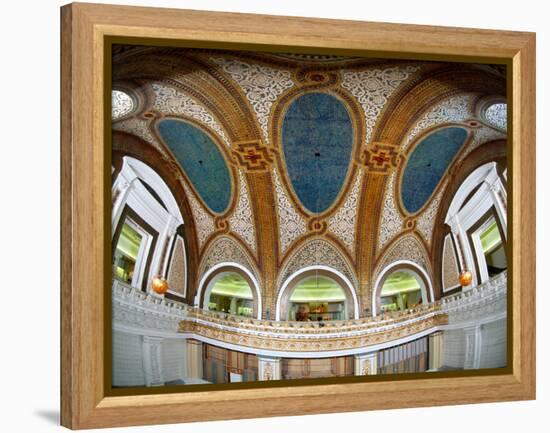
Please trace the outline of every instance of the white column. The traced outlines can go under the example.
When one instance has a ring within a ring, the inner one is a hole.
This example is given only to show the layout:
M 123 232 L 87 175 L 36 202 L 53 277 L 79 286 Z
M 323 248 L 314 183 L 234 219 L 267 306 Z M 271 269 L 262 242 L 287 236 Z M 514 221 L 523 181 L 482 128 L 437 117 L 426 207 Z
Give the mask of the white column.
M 202 342 L 194 339 L 187 339 L 186 361 L 186 371 L 185 375 L 186 379 L 195 379 L 203 380 L 203 357 Z
M 233 297 L 234 298 L 231 298 L 230 309 L 229 313 L 234 315 L 237 314 L 237 298 Z
M 146 386 L 159 386 L 164 385 L 164 380 L 162 374 L 162 337 L 157 337 L 143 336 L 143 365 L 145 377 L 145 382 Z
M 499 218 L 502 226 L 505 237 L 507 236 L 507 219 L 506 206 L 503 201 L 503 196 L 506 200 L 506 191 L 499 177 L 496 178 L 489 186 L 494 204 Z
M 269 357 L 258 356 L 258 380 L 262 381 L 277 380 L 281 380 L 282 376 L 282 367 L 281 358 Z
M 460 221 L 458 215 L 454 215 L 449 222 L 449 225 L 456 239 L 458 239 L 462 253 L 462 257 L 461 262 L 463 269 L 469 269 L 472 273 L 472 284 L 463 288 L 466 290 L 470 289 L 478 284 L 477 279 L 477 274 L 475 271 L 475 263 L 468 240 L 467 233 L 463 228 Z
M 429 335 L 429 370 L 436 371 L 443 366 L 444 353 L 443 342 L 443 331 L 439 331 Z
M 112 196 L 116 197 L 112 205 L 112 215 L 111 222 L 112 232 L 112 236 L 114 235 L 114 231 L 117 226 L 129 194 L 133 187 L 135 178 L 131 179 L 126 179 L 120 173 L 113 186 L 112 191 Z
M 169 243 L 176 233 L 177 225 L 178 224 L 176 218 L 169 213 L 164 229 L 159 235 L 152 260 L 148 278 L 148 281 L 152 281 L 153 277 L 158 275 L 162 275 L 168 258 L 168 253 L 165 258 L 163 256 L 164 250 L 168 251 Z M 157 295 L 154 291 L 150 290 L 154 295 L 163 297 L 165 295 Z M 162 262 L 163 258 L 165 262 Z
M 362 354 L 354 355 L 355 361 L 354 366 L 355 374 L 356 376 L 369 375 L 376 375 L 378 367 L 378 361 L 377 352 L 371 352 Z
M 479 369 L 480 365 L 481 357 L 481 325 L 476 325 L 464 329 L 465 339 L 465 356 L 464 369 Z

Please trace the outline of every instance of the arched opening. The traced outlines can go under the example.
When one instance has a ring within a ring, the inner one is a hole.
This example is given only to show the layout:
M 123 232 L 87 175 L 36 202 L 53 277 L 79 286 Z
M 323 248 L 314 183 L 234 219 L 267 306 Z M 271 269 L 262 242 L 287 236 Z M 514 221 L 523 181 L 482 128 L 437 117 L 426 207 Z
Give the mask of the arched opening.
M 507 198 L 506 187 L 502 177 L 498 173 L 496 162 L 490 162 L 480 166 L 470 173 L 457 190 L 453 197 L 446 215 L 445 221 L 457 242 L 457 246 L 460 252 L 458 256 L 461 269 L 471 271 L 473 275 L 472 285 L 476 286 L 507 269 L 506 247 L 507 215 Z
M 214 311 L 218 311 L 245 317 L 253 317 L 253 293 L 248 281 L 239 274 L 234 272 L 226 272 L 218 274 L 209 293 L 208 299 L 204 300 L 208 310 Z
M 279 293 L 276 309 L 276 320 L 305 321 L 325 321 L 344 320 L 357 317 L 358 305 L 354 289 L 350 281 L 343 275 L 337 271 L 325 266 L 312 266 L 296 272 L 285 281 Z
M 257 318 L 261 318 L 261 302 L 260 291 L 256 279 L 250 271 L 243 267 L 237 264 L 222 263 L 211 268 L 203 277 L 199 286 L 199 304 L 204 310 L 217 311 L 244 317 Z
M 373 294 L 373 300 L 372 304 L 373 312 L 373 316 L 386 312 L 393 311 L 402 311 L 417 307 L 422 304 L 427 304 L 433 300 L 433 289 L 427 273 L 421 268 L 413 262 L 404 261 L 391 264 L 382 271 L 376 282 Z
M 147 292 L 151 290 L 151 281 L 156 275 L 168 279 L 168 270 L 173 263 L 168 254 L 174 244 L 180 239 L 181 256 L 185 257 L 185 246 L 181 233 L 177 233 L 177 229 L 185 223 L 174 195 L 161 176 L 151 167 L 138 159 L 125 155 L 122 159 L 122 167 L 116 178 L 112 187 L 113 202 L 111 219 L 112 223 L 112 260 L 113 278 L 117 281 Z M 178 278 L 169 280 L 170 287 L 164 295 L 178 301 L 183 301 L 186 288 L 187 265 L 185 260 L 179 260 Z
M 404 270 L 398 270 L 389 275 L 384 282 L 380 294 L 380 311 L 383 313 L 389 311 L 402 311 L 416 307 L 423 302 L 421 280 L 412 272 Z
M 294 321 L 322 321 L 343 320 L 347 318 L 346 307 L 347 305 L 345 291 L 334 279 L 324 276 L 317 275 L 304 278 L 298 283 L 293 290 L 290 296 L 287 320 Z

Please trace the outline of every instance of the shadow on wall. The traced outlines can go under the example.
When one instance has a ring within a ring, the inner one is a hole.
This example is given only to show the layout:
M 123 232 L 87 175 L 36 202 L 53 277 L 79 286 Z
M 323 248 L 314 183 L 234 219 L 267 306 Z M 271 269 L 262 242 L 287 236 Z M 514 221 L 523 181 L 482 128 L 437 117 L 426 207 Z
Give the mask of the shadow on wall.
M 59 410 L 55 409 L 39 409 L 34 411 L 34 414 L 51 424 L 58 425 L 60 425 L 60 417 Z

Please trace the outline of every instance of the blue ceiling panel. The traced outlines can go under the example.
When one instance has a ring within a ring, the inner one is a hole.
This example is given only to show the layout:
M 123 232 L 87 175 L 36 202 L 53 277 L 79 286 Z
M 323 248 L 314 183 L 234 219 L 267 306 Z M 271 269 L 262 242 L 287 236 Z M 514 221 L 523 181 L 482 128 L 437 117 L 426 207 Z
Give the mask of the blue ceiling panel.
M 222 213 L 226 210 L 230 202 L 232 190 L 229 170 L 220 150 L 208 135 L 199 128 L 185 121 L 173 119 L 164 119 L 159 122 L 158 129 L 160 136 L 173 153 L 183 170 L 204 202 L 213 212 Z
M 404 170 L 401 182 L 401 199 L 406 210 L 410 213 L 415 213 L 423 207 L 438 185 L 450 164 L 464 143 L 468 135 L 465 129 L 458 127 L 449 127 L 435 131 L 419 142 L 410 155 Z
M 324 93 L 306 93 L 295 99 L 290 105 L 284 116 L 282 128 L 282 137 L 283 151 L 289 179 L 298 198 L 306 209 L 313 213 L 322 213 L 331 207 L 343 187 L 349 168 L 352 155 L 353 143 L 353 125 L 348 111 L 343 103 L 337 97 Z

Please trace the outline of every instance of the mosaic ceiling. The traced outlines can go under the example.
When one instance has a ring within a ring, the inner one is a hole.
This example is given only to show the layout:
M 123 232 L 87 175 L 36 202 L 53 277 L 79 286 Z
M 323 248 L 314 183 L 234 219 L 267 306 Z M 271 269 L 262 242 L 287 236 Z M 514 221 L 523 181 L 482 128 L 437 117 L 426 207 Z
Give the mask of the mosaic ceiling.
M 160 154 L 184 192 L 186 216 L 193 224 L 198 253 L 199 276 L 219 260 L 234 261 L 250 268 L 269 299 L 279 280 L 290 271 L 317 262 L 333 263 L 355 285 L 368 288 L 386 261 L 402 252 L 430 272 L 430 247 L 441 198 L 449 182 L 449 172 L 479 146 L 490 141 L 506 138 L 505 70 L 474 65 L 310 55 L 278 54 L 163 48 L 127 47 L 113 51 L 113 131 L 134 135 Z M 368 292 L 360 301 L 368 306 Z M 123 137 L 115 135 L 113 148 Z

